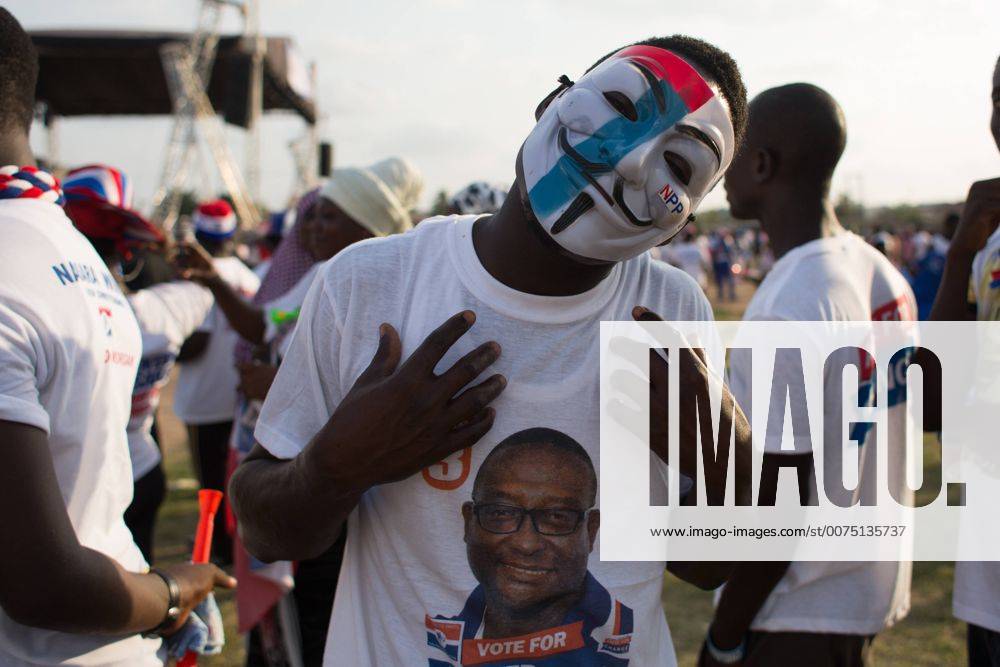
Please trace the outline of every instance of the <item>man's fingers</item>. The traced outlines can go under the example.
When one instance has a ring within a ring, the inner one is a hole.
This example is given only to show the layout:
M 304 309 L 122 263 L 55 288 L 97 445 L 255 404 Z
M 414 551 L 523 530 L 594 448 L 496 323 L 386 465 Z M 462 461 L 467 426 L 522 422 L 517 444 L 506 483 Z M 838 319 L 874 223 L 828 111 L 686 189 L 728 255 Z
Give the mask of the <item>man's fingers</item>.
M 236 588 L 238 582 L 235 578 L 229 575 L 218 567 L 213 565 L 214 570 L 213 575 L 213 586 L 217 588 L 223 588 L 232 589 Z
M 473 445 L 477 442 L 492 428 L 496 414 L 495 408 L 486 407 L 472 418 L 451 432 L 448 437 L 450 451 L 456 451 Z
M 637 321 L 663 321 L 659 315 L 645 307 L 641 306 L 635 306 L 632 311 L 633 318 Z
M 609 378 L 609 382 L 611 389 L 623 395 L 633 402 L 637 405 L 642 405 L 648 396 L 649 392 L 649 382 L 648 378 L 638 373 L 621 369 L 612 372 Z
M 466 310 L 452 316 L 430 334 L 426 338 L 414 352 L 404 365 L 408 371 L 411 369 L 421 375 L 429 375 L 444 355 L 459 338 L 466 333 L 475 321 L 475 315 L 472 311 Z
M 642 371 L 645 367 L 645 360 L 650 348 L 648 343 L 623 336 L 614 336 L 609 343 L 609 350 L 611 353 L 633 365 L 636 369 Z
M 478 377 L 484 370 L 498 359 L 501 353 L 501 349 L 498 343 L 491 341 L 480 346 L 460 359 L 447 371 L 439 378 L 446 398 L 451 398 L 457 392 Z
M 668 392 L 669 380 L 668 362 L 662 355 L 667 354 L 666 350 L 662 352 L 653 348 L 649 348 L 649 367 L 651 382 L 656 390 L 664 392 Z
M 380 336 L 378 347 L 368 367 L 359 378 L 359 380 L 369 380 L 390 376 L 395 370 L 399 363 L 401 354 L 401 342 L 398 334 L 392 325 L 384 322 L 379 329 Z
M 484 410 L 492 401 L 496 399 L 505 388 L 507 383 L 506 378 L 502 375 L 496 374 L 483 382 L 471 387 L 452 400 L 446 409 L 445 413 L 448 424 L 459 424 L 473 417 Z

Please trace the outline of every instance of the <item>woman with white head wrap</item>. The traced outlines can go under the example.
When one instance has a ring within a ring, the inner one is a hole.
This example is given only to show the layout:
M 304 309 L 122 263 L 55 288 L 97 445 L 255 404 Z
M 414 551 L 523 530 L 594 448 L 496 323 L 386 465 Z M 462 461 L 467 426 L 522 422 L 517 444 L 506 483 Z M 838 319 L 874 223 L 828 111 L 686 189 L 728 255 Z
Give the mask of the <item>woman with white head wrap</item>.
M 408 160 L 392 156 L 365 168 L 352 167 L 337 169 L 320 189 L 318 201 L 306 211 L 298 224 L 305 225 L 301 231 L 304 245 L 317 262 L 291 289 L 274 302 L 261 307 L 244 301 L 234 294 L 228 294 L 199 248 L 187 253 L 188 262 L 183 274 L 209 287 L 215 295 L 216 301 L 234 329 L 251 344 L 271 343 L 284 337 L 294 324 L 299 307 L 321 264 L 351 244 L 369 238 L 404 232 L 412 226 L 410 211 L 416 204 L 422 190 L 423 180 L 418 170 Z
M 412 164 L 401 158 L 392 157 L 381 161 L 367 168 L 344 168 L 335 170 L 320 192 L 321 199 L 333 204 L 352 221 L 365 229 L 372 236 L 385 236 L 406 231 L 412 226 L 410 211 L 416 204 L 423 187 L 422 177 Z

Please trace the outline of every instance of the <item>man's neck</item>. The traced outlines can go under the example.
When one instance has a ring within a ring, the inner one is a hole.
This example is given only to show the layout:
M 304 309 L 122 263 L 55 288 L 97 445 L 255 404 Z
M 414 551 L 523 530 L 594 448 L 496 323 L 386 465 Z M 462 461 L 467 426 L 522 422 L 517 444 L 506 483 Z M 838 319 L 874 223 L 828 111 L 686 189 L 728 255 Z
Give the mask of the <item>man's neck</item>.
M 487 601 L 483 625 L 483 638 L 501 638 L 521 636 L 561 625 L 569 612 L 579 601 L 581 595 L 573 594 L 538 606 L 518 610 L 502 609 L 502 605 L 494 605 Z
M 772 250 L 776 260 L 795 248 L 812 241 L 837 235 L 843 231 L 830 200 L 826 188 L 812 195 L 807 194 L 804 190 L 790 188 L 786 193 L 777 195 L 766 203 L 761 214 L 761 224 L 768 234 Z
M 12 165 L 17 166 L 35 166 L 35 161 L 30 147 L 30 143 L 26 133 L 19 130 L 13 131 L 8 128 L 6 131 L 0 131 L 0 166 Z
M 584 264 L 564 255 L 534 219 L 529 219 L 522 207 L 515 183 L 501 210 L 492 216 L 477 220 L 473 229 L 473 244 L 478 257 L 484 267 L 496 280 L 517 291 L 544 296 L 564 296 L 582 293 L 594 287 L 607 277 L 613 267 L 614 263 Z

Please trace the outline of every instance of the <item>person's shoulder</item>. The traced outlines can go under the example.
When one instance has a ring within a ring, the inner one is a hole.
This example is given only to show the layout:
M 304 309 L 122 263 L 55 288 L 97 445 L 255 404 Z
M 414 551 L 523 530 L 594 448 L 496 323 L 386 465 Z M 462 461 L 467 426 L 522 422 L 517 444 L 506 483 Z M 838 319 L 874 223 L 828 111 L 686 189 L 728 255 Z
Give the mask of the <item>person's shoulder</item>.
M 45 247 L 63 244 L 76 245 L 84 244 L 89 248 L 90 244 L 76 229 L 61 207 L 47 202 L 31 199 L 0 200 L 0 238 L 5 242 L 0 244 L 0 249 L 20 254 L 43 248 L 36 248 L 34 244 L 41 243 Z
M 648 252 L 627 261 L 625 268 L 626 280 L 636 280 L 639 285 L 640 296 L 655 299 L 648 307 L 661 315 L 664 319 L 683 320 L 687 319 L 698 320 L 711 316 L 711 306 L 702 289 L 694 278 L 681 269 L 665 262 L 654 259 Z M 673 312 L 667 312 L 665 308 L 670 308 Z
M 435 253 L 443 251 L 446 237 L 453 228 L 456 216 L 442 216 L 427 219 L 404 233 L 367 239 L 350 245 L 329 260 L 324 268 L 324 274 L 331 274 L 348 269 L 359 270 L 367 267 L 386 268 L 387 263 L 393 263 L 408 257 L 419 259 L 430 259 Z
M 324 264 L 319 271 L 319 278 L 332 293 L 338 293 L 362 283 L 367 291 L 384 291 L 401 289 L 403 280 L 412 279 L 414 272 L 426 267 L 434 268 L 439 266 L 447 247 L 447 237 L 454 223 L 453 219 L 445 217 L 427 219 L 405 233 L 367 239 L 348 246 Z

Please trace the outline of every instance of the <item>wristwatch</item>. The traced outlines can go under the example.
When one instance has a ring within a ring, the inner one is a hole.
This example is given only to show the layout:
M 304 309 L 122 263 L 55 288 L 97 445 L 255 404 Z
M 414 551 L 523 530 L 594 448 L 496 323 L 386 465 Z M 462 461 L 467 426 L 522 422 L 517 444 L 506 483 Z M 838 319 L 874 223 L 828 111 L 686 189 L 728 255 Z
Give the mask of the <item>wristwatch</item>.
M 726 665 L 736 664 L 744 660 L 746 656 L 746 639 L 742 639 L 739 645 L 732 649 L 719 649 L 713 642 L 711 638 L 711 629 L 710 627 L 705 639 L 705 647 L 708 654 L 718 663 Z
M 159 576 L 163 580 L 167 587 L 168 591 L 168 607 L 163 620 L 155 628 L 143 633 L 144 637 L 160 636 L 160 633 L 165 629 L 171 627 L 177 622 L 181 615 L 180 599 L 181 595 L 180 587 L 176 579 L 170 574 L 158 568 L 151 568 L 149 573 Z

